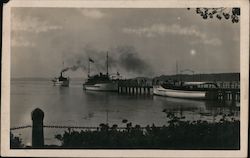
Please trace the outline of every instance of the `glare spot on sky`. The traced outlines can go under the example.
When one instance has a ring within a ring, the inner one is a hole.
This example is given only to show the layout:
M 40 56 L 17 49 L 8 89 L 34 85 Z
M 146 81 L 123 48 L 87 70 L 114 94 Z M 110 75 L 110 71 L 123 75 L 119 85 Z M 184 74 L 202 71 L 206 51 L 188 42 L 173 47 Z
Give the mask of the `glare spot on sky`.
M 191 48 L 190 53 L 192 56 L 196 55 L 196 50 L 192 49 Z

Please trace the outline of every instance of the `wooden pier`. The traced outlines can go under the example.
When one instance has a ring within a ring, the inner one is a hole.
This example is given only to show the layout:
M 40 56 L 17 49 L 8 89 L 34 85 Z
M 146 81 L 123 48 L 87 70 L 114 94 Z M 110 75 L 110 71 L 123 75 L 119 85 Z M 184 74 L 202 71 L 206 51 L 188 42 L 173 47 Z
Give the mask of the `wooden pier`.
M 143 95 L 153 95 L 153 87 L 151 86 L 119 86 L 118 89 L 118 93 L 123 94 L 128 94 Z
M 136 80 L 123 80 L 119 82 L 118 87 L 118 93 L 120 94 L 124 94 L 141 95 L 153 95 L 153 88 L 152 83 L 147 82 L 144 80 L 140 82 L 139 82 Z
M 139 82 L 135 80 L 122 80 L 118 85 L 118 93 L 120 94 L 139 95 L 153 95 L 153 84 L 147 81 Z M 240 101 L 240 87 L 239 83 L 221 82 L 218 83 L 219 88 L 218 93 L 216 98 L 221 101 Z

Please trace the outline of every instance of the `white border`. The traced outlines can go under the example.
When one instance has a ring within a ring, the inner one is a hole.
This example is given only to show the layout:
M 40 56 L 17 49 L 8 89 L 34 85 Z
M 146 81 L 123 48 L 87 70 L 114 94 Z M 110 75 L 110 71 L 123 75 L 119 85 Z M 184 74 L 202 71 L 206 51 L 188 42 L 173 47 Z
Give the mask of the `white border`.
M 248 123 L 248 111 L 249 77 L 248 78 L 249 69 L 249 4 L 248 0 L 213 0 L 212 2 L 208 0 L 184 0 L 180 1 L 172 0 L 139 0 L 135 1 L 131 0 L 126 1 L 122 0 L 111 1 L 109 0 L 98 1 L 78 0 L 34 0 L 13 0 L 4 5 L 3 24 L 3 33 L 2 74 L 1 119 L 1 155 L 4 156 L 47 157 L 55 156 L 56 157 L 247 157 Z M 10 143 L 9 141 L 10 135 L 9 131 L 10 127 L 10 55 L 10 11 L 12 7 L 68 7 L 81 8 L 79 7 L 88 8 L 176 8 L 199 7 L 241 7 L 240 23 L 241 27 L 240 35 L 240 51 L 241 55 L 240 59 L 241 65 L 240 64 L 241 72 L 241 104 L 240 108 L 241 144 L 241 150 L 61 150 L 52 149 L 46 150 L 33 150 L 29 149 L 21 150 L 9 150 Z

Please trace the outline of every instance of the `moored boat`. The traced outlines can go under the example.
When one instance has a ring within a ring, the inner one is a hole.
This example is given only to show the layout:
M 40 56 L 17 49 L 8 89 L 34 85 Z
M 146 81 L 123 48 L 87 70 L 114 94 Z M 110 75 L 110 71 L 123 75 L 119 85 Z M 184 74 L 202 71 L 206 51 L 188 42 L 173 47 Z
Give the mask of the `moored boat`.
M 90 76 L 90 62 L 93 63 L 94 63 L 94 59 L 93 61 L 90 57 L 89 60 L 88 73 L 88 77 L 87 81 L 83 84 L 83 88 L 86 90 L 99 91 L 112 91 L 117 92 L 118 90 L 118 82 L 120 78 L 120 74 L 117 72 L 118 73 L 114 76 L 111 76 L 108 71 L 108 66 L 109 68 L 108 61 L 108 52 L 107 55 L 107 60 L 106 62 L 107 70 L 106 74 L 101 73 L 96 75 Z
M 111 79 L 109 75 L 108 74 L 104 75 L 101 72 L 100 75 L 97 75 L 89 77 L 87 81 L 83 84 L 83 86 L 85 90 L 102 91 L 118 91 L 118 80 L 116 79 Z
M 171 97 L 179 98 L 194 99 L 216 99 L 218 90 L 218 86 L 215 83 L 211 82 L 182 82 L 179 84 L 166 83 L 161 85 L 157 85 L 153 86 L 153 94 L 156 95 Z

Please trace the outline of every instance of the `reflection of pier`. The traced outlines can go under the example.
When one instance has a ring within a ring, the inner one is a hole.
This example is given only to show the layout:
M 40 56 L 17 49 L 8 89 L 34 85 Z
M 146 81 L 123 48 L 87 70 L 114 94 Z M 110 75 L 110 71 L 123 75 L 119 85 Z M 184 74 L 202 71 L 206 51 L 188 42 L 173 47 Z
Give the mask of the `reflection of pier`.
M 228 89 L 220 89 L 218 95 L 218 100 L 229 100 L 236 101 L 240 101 L 240 89 L 230 89 L 226 88 Z
M 155 84 L 154 81 L 140 80 L 120 80 L 118 84 L 118 93 L 122 94 L 141 95 L 153 95 L 153 85 Z M 239 82 L 218 82 L 219 89 L 217 99 L 223 101 L 240 101 L 240 86 Z M 159 81 L 158 84 L 160 83 Z

